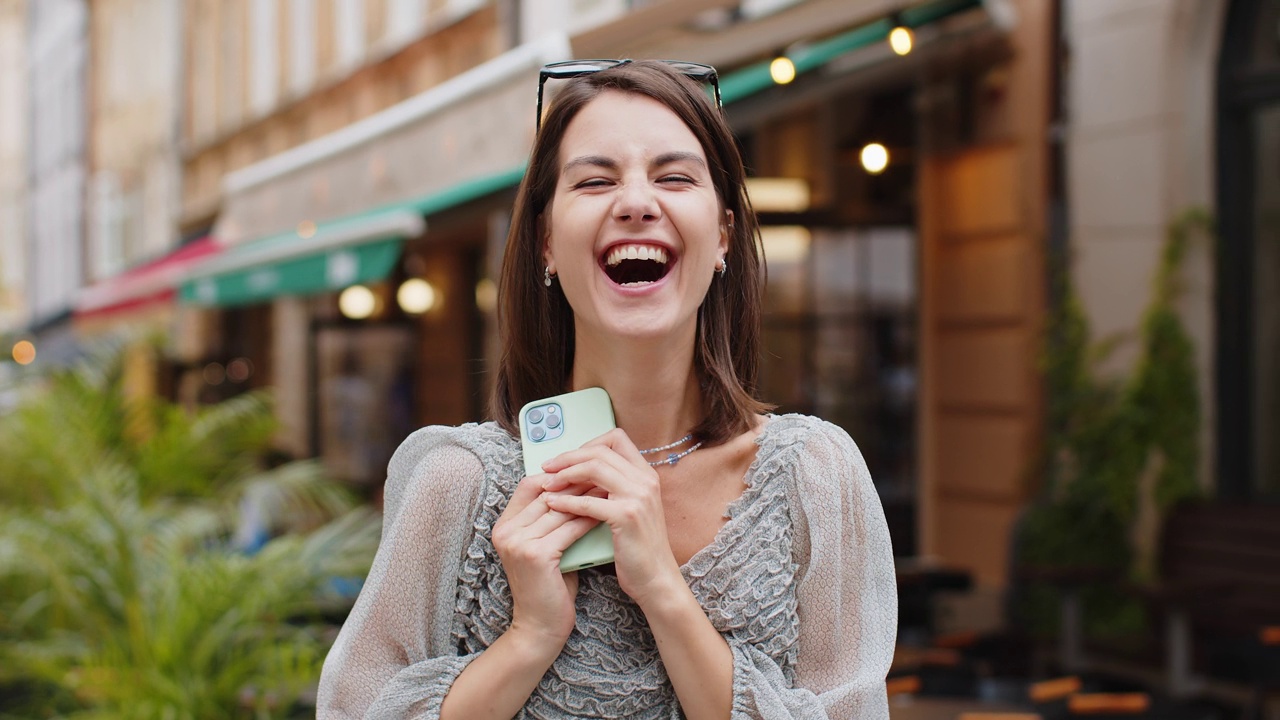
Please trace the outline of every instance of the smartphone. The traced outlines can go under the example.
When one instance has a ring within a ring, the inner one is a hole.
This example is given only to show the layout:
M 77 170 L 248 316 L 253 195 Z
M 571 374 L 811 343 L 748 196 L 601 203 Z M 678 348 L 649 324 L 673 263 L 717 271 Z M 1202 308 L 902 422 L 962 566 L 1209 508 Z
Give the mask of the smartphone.
M 564 394 L 528 403 L 519 412 L 519 424 L 525 476 L 542 473 L 542 463 L 562 453 L 575 449 L 615 428 L 615 420 L 610 399 L 605 389 L 596 387 Z M 569 572 L 614 562 L 611 528 L 602 522 L 566 549 L 560 561 L 560 572 Z

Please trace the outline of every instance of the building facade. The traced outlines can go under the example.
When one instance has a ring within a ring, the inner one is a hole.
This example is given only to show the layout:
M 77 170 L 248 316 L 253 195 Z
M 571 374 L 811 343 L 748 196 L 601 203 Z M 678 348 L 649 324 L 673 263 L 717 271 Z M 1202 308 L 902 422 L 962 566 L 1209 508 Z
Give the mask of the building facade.
M 1280 284 L 1280 237 L 1276 201 L 1280 194 L 1276 165 L 1280 117 L 1280 4 L 1270 0 L 1163 0 L 1120 4 L 1067 0 L 1063 17 L 1072 60 L 1068 74 L 1068 178 L 1070 234 L 1074 274 L 1096 336 L 1132 333 L 1139 325 L 1169 228 L 1188 210 L 1206 210 L 1217 219 L 1217 236 L 1194 243 L 1186 261 L 1180 311 L 1194 342 L 1202 409 L 1203 485 L 1217 496 L 1240 498 L 1273 498 L 1280 494 L 1280 383 Z M 1122 372 L 1134 362 L 1132 347 L 1121 347 L 1110 368 Z
M 26 56 L 27 26 L 24 0 L 4 0 L 0 5 L 0 335 L 25 327 L 27 318 L 25 281 L 26 273 L 26 200 L 27 112 L 28 102 Z M 7 353 L 8 347 L 0 349 Z
M 87 68 L 89 49 L 88 4 L 83 0 L 44 0 L 27 4 L 29 34 L 26 42 L 28 105 L 27 145 L 26 290 L 30 322 L 38 337 L 37 352 L 53 358 L 70 354 L 74 345 L 69 320 L 76 293 L 85 281 L 85 265 L 88 97 Z
M 1006 548 L 1016 515 L 1035 489 L 1024 480 L 1039 440 L 1043 402 L 1038 379 L 1039 337 L 1043 321 L 1053 14 L 1043 3 L 951 0 L 894 4 L 833 0 L 741 3 L 705 0 L 643 3 L 486 3 L 423 25 L 421 35 L 354 65 L 336 65 L 339 52 L 298 49 L 296 27 L 319 29 L 315 47 L 331 41 L 328 21 L 288 15 L 292 3 L 209 4 L 190 18 L 183 222 L 188 230 L 207 226 L 229 249 L 190 275 L 181 296 L 207 330 L 189 361 L 189 391 L 196 395 L 230 391 L 223 369 L 243 360 L 255 369 L 254 383 L 273 387 L 284 428 L 280 444 L 293 454 L 320 456 L 342 476 L 375 489 L 394 444 L 415 426 L 483 419 L 494 352 L 493 290 L 513 197 L 533 135 L 532 96 L 540 64 L 572 57 L 665 57 L 707 62 L 719 67 L 726 114 L 743 142 L 770 267 L 763 395 L 784 410 L 820 414 L 847 428 L 869 458 L 902 556 L 927 555 L 968 570 L 995 594 L 1006 578 Z M 275 60 L 262 60 L 240 44 L 215 39 L 224 27 L 242 28 L 242 38 L 285 34 Z M 382 3 L 364 3 L 365 49 L 388 43 Z M 895 20 L 915 28 L 917 47 L 908 57 L 897 57 L 883 40 Z M 770 79 L 768 65 L 781 48 L 790 48 L 798 78 L 785 87 Z M 889 149 L 888 168 L 864 170 L 859 152 L 873 141 Z M 405 301 L 409 287 L 425 288 L 430 301 Z M 272 84 L 255 93 L 236 77 Z
M 180 36 L 181 4 L 160 0 L 94 0 L 90 15 L 90 92 L 88 240 L 88 274 L 90 281 L 104 280 L 170 251 L 178 241 L 177 214 L 179 204 Z

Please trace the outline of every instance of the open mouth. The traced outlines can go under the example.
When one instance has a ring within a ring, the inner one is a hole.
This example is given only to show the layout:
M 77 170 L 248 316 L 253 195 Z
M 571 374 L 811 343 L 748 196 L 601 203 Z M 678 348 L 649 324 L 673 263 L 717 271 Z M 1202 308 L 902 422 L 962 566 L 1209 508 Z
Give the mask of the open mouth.
M 624 244 L 612 247 L 604 257 L 603 262 L 604 271 L 613 282 L 622 286 L 637 286 L 652 283 L 662 279 L 668 272 L 671 266 L 670 258 L 666 249 L 650 245 L 636 244 Z

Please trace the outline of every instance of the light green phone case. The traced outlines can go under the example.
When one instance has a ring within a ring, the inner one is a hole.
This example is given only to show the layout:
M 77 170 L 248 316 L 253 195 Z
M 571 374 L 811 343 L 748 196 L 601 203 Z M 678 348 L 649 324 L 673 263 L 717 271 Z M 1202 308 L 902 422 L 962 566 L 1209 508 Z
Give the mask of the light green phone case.
M 577 448 L 616 427 L 609 395 L 599 387 L 581 390 L 528 403 L 519 412 L 520 435 L 526 476 L 543 472 L 541 467 L 544 462 L 564 452 Z M 565 550 L 560 562 L 561 572 L 569 572 L 614 562 L 611 528 L 602 522 Z

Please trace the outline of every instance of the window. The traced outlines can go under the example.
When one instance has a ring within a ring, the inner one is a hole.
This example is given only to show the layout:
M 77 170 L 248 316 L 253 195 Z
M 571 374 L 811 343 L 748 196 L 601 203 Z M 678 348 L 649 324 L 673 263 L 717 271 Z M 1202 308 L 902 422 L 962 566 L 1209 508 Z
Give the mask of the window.
M 1218 489 L 1224 496 L 1242 498 L 1280 498 L 1280 342 L 1280 169 L 1273 160 L 1280 155 L 1280 0 L 1235 0 L 1229 8 L 1220 61 L 1218 143 L 1218 213 L 1221 238 L 1218 255 L 1217 361 Z
M 317 26 L 314 0 L 290 0 L 289 12 L 290 20 L 290 89 L 296 95 L 304 95 L 314 82 L 316 73 L 316 42 Z
M 386 28 L 386 35 L 393 43 L 402 43 L 416 37 L 422 32 L 425 16 L 426 0 L 386 0 L 389 4 L 388 9 Z
M 279 23 L 277 0 L 253 0 L 251 22 L 251 55 L 252 71 L 250 75 L 250 99 L 252 114 L 263 115 L 270 111 L 277 101 L 279 66 L 278 27 Z
M 337 65 L 344 69 L 350 69 L 359 65 L 363 59 L 365 30 L 365 0 L 334 0 L 336 4 L 335 8 L 337 41 Z

